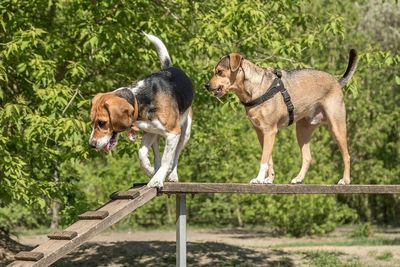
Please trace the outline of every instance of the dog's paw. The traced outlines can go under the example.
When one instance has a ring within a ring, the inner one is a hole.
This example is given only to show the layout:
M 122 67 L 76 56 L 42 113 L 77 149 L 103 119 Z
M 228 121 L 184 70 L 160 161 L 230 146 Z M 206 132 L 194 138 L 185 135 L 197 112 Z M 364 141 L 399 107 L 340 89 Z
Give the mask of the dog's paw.
M 267 178 L 266 180 L 265 178 L 265 183 L 268 184 L 273 184 L 273 180 L 271 178 Z
M 172 171 L 168 177 L 168 181 L 171 182 L 178 182 L 178 175 L 176 171 Z
M 255 178 L 251 180 L 250 183 L 251 184 L 265 184 L 267 183 L 267 179 L 266 179 Z
M 298 179 L 299 178 L 295 178 L 291 180 L 291 184 L 295 184 L 302 183 L 302 180 Z
M 162 188 L 163 186 L 163 180 L 159 179 L 152 178 L 147 185 L 147 187 L 152 188 Z
M 346 185 L 346 184 L 343 179 L 340 179 L 338 183 L 338 185 Z

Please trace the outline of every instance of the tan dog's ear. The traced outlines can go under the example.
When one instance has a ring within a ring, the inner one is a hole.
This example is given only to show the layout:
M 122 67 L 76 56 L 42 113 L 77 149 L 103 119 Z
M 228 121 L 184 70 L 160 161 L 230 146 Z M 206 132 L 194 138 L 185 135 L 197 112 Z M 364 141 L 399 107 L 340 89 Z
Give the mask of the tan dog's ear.
M 121 132 L 129 129 L 133 122 L 133 112 L 134 108 L 124 99 L 119 97 L 113 97 L 105 101 L 105 106 L 109 113 L 111 126 L 113 131 L 117 132 Z
M 232 72 L 236 72 L 241 65 L 243 58 L 243 56 L 237 53 L 233 53 L 229 54 L 230 63 L 230 67 Z

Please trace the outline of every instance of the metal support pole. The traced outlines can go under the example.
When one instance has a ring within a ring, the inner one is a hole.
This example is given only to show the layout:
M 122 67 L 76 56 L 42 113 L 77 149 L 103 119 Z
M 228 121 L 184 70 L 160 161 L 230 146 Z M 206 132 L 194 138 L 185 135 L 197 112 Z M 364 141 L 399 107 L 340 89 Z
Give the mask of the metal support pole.
M 179 267 L 186 267 L 186 194 L 176 194 L 176 266 Z

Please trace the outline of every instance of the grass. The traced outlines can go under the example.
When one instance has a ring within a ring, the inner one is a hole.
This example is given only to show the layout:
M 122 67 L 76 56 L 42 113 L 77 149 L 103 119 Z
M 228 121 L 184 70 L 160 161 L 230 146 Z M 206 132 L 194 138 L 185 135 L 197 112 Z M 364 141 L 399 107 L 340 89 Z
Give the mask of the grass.
M 311 266 L 322 267 L 359 267 L 364 266 L 366 265 L 358 261 L 354 262 L 344 262 L 339 258 L 344 254 L 335 252 L 319 251 L 304 251 L 306 252 L 302 252 L 309 260 L 310 258 L 310 264 Z
M 374 258 L 377 260 L 383 260 L 385 261 L 390 260 L 394 257 L 393 256 L 392 252 L 388 251 L 385 251 L 383 252 L 379 255 Z
M 400 245 L 400 238 L 396 238 L 392 239 L 379 237 L 380 238 L 358 238 L 340 241 L 322 241 L 298 242 L 283 244 L 279 244 L 270 247 L 272 248 L 295 247 L 303 247 L 308 246 L 306 247 L 325 246 L 381 246 L 385 245 L 390 246 Z
M 50 233 L 52 231 L 50 228 L 46 227 L 39 227 L 41 228 L 33 229 L 17 228 L 12 230 L 11 233 L 11 235 L 20 236 L 27 236 L 42 235 Z
M 253 267 L 254 265 L 250 263 L 238 263 L 235 261 L 227 260 L 229 261 L 223 261 L 218 264 L 218 266 L 225 267 L 229 267 L 233 266 L 238 267 Z
M 281 256 L 279 260 L 274 262 L 273 265 L 275 267 L 282 267 L 293 266 L 292 261 L 289 257 L 283 256 L 282 258 Z
M 197 242 L 191 244 L 192 247 L 198 247 L 197 251 L 187 259 L 190 266 L 194 266 L 204 261 L 218 262 L 217 266 L 235 266 L 242 267 L 259 266 L 260 262 L 268 263 L 268 266 L 281 267 L 306 266 L 349 267 L 367 266 L 369 267 L 378 266 L 399 266 L 395 263 L 397 255 L 391 248 L 384 250 L 377 246 L 400 246 L 400 229 L 390 230 L 378 231 L 371 237 L 351 237 L 352 229 L 345 228 L 326 237 L 312 237 L 299 239 L 286 237 L 283 237 L 282 243 L 275 245 L 271 245 L 277 243 L 267 243 L 263 246 L 255 246 L 229 245 L 216 243 L 217 252 L 208 248 L 204 247 L 202 241 Z M 220 228 L 228 230 L 224 235 L 228 234 L 233 236 L 237 235 L 238 240 L 257 238 L 262 239 L 274 238 L 274 242 L 282 238 L 276 236 L 271 232 L 262 228 L 253 236 L 251 231 L 245 231 L 249 228 Z M 162 266 L 173 266 L 175 263 L 175 252 L 170 251 L 166 251 L 158 257 Z M 25 235 L 30 236 L 40 234 L 47 234 L 52 231 L 47 228 L 42 228 L 34 230 L 21 229 L 14 229 L 18 235 Z M 152 231 L 154 228 L 132 227 L 125 227 L 125 225 L 118 225 L 105 232 L 125 232 L 130 231 L 134 232 L 139 230 Z M 358 248 L 352 248 L 350 254 L 344 249 L 338 249 L 343 252 L 333 251 L 337 248 L 319 249 L 323 246 L 327 246 L 360 247 Z M 364 249 L 363 246 L 376 246 L 376 248 L 368 248 L 368 254 L 365 256 L 359 256 L 363 254 L 355 253 L 354 249 Z M 153 256 L 149 254 L 140 255 L 133 256 L 137 262 L 144 262 Z M 175 225 L 165 225 L 161 230 L 175 230 Z M 218 246 L 227 247 L 233 250 L 227 253 L 226 249 L 218 250 Z M 189 229 L 204 229 L 197 226 L 190 226 Z M 94 244 L 86 244 L 87 248 L 92 248 Z M 101 248 L 108 249 L 108 245 L 100 246 Z M 211 229 L 218 232 L 219 227 Z M 170 242 L 166 242 L 168 246 L 173 246 Z M 255 248 L 267 249 L 267 252 Z M 296 248 L 287 250 L 281 248 Z M 257 253 L 256 257 L 251 253 Z M 248 258 L 242 258 L 246 254 Z M 121 250 L 125 251 L 123 245 Z M 208 263 L 203 266 L 209 266 Z M 259 229 L 255 227 L 251 229 Z M 260 236 L 256 236 L 258 232 Z M 85 248 L 85 244 L 81 247 Z M 215 257 L 210 260 L 213 255 Z

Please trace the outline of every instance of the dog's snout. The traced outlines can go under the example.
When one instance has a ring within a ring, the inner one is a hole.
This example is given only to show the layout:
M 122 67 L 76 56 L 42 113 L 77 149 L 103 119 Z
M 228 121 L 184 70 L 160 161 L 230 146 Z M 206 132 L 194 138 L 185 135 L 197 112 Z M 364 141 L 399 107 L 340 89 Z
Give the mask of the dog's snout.
M 89 146 L 94 149 L 95 147 L 96 149 L 96 145 L 94 143 L 90 142 L 89 141 Z
M 208 91 L 210 88 L 210 83 L 208 82 L 205 84 L 204 85 Z

